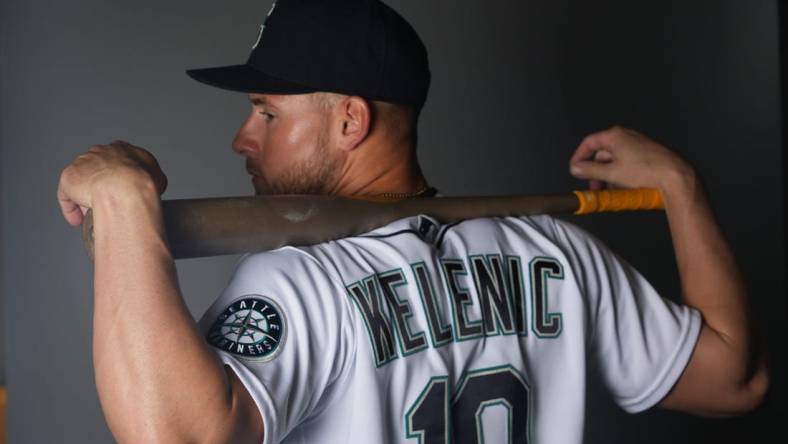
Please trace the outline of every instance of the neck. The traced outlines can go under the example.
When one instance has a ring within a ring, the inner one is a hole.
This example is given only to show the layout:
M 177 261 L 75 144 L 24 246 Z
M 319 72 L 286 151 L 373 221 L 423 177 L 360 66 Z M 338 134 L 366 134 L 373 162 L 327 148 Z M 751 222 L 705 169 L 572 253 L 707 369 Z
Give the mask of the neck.
M 385 194 L 414 194 L 427 188 L 428 184 L 418 164 L 415 151 L 409 143 L 395 144 L 375 144 L 373 139 L 361 146 L 349 156 L 341 177 L 331 194 L 345 197 L 378 196 Z

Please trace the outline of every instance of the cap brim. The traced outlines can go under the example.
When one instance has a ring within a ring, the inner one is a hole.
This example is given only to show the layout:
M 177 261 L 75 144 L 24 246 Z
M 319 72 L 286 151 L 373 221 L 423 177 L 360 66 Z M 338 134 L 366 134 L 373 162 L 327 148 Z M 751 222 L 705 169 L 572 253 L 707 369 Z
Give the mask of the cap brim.
M 276 78 L 262 72 L 248 65 L 244 64 L 219 67 L 187 70 L 186 73 L 192 78 L 202 83 L 219 88 L 238 92 L 268 94 L 301 94 L 315 92 L 315 89 L 306 86 Z

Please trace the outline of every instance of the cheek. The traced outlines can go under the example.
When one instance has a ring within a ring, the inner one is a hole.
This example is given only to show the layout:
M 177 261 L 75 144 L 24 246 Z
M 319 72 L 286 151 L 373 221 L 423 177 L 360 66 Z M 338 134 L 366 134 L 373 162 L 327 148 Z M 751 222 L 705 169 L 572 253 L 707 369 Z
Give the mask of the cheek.
M 272 125 L 269 129 L 264 147 L 262 151 L 262 162 L 261 169 L 267 177 L 274 177 L 280 172 L 287 169 L 290 165 L 297 164 L 306 159 L 316 150 L 318 137 L 321 129 L 319 122 L 306 119 L 300 119 L 296 122 L 279 121 L 277 125 Z

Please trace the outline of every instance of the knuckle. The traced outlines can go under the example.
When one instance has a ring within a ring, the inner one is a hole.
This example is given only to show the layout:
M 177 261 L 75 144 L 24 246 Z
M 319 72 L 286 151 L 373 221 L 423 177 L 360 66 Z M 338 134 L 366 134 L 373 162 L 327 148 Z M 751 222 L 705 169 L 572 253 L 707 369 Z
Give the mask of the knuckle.
M 158 166 L 158 162 L 155 156 L 147 150 L 140 148 L 140 152 L 139 150 L 140 155 L 146 162 L 152 164 L 150 165 Z
M 59 183 L 61 184 L 67 184 L 70 178 L 73 173 L 73 168 L 70 164 L 62 170 L 59 177 Z
M 583 146 L 587 146 L 594 143 L 596 139 L 596 135 L 595 134 L 591 134 L 586 136 L 582 139 L 581 144 Z
M 118 150 L 133 151 L 135 147 L 132 145 L 122 140 L 114 140 L 110 145 L 112 148 Z

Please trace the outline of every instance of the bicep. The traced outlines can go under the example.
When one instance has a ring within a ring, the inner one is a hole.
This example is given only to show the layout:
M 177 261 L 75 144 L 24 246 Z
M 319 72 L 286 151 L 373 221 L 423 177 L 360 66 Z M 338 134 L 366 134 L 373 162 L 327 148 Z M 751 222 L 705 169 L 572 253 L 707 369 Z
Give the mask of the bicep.
M 762 381 L 765 374 L 759 371 L 751 378 L 744 377 L 746 364 L 739 363 L 728 345 L 718 333 L 704 323 L 692 355 L 683 373 L 669 393 L 657 406 L 662 408 L 706 416 L 728 416 L 743 413 L 754 408 L 763 396 Z
M 224 369 L 227 375 L 232 402 L 229 416 L 215 432 L 214 436 L 203 436 L 202 442 L 218 443 L 255 442 L 264 442 L 264 424 L 259 410 L 252 396 L 237 375 L 229 366 L 225 365 Z

